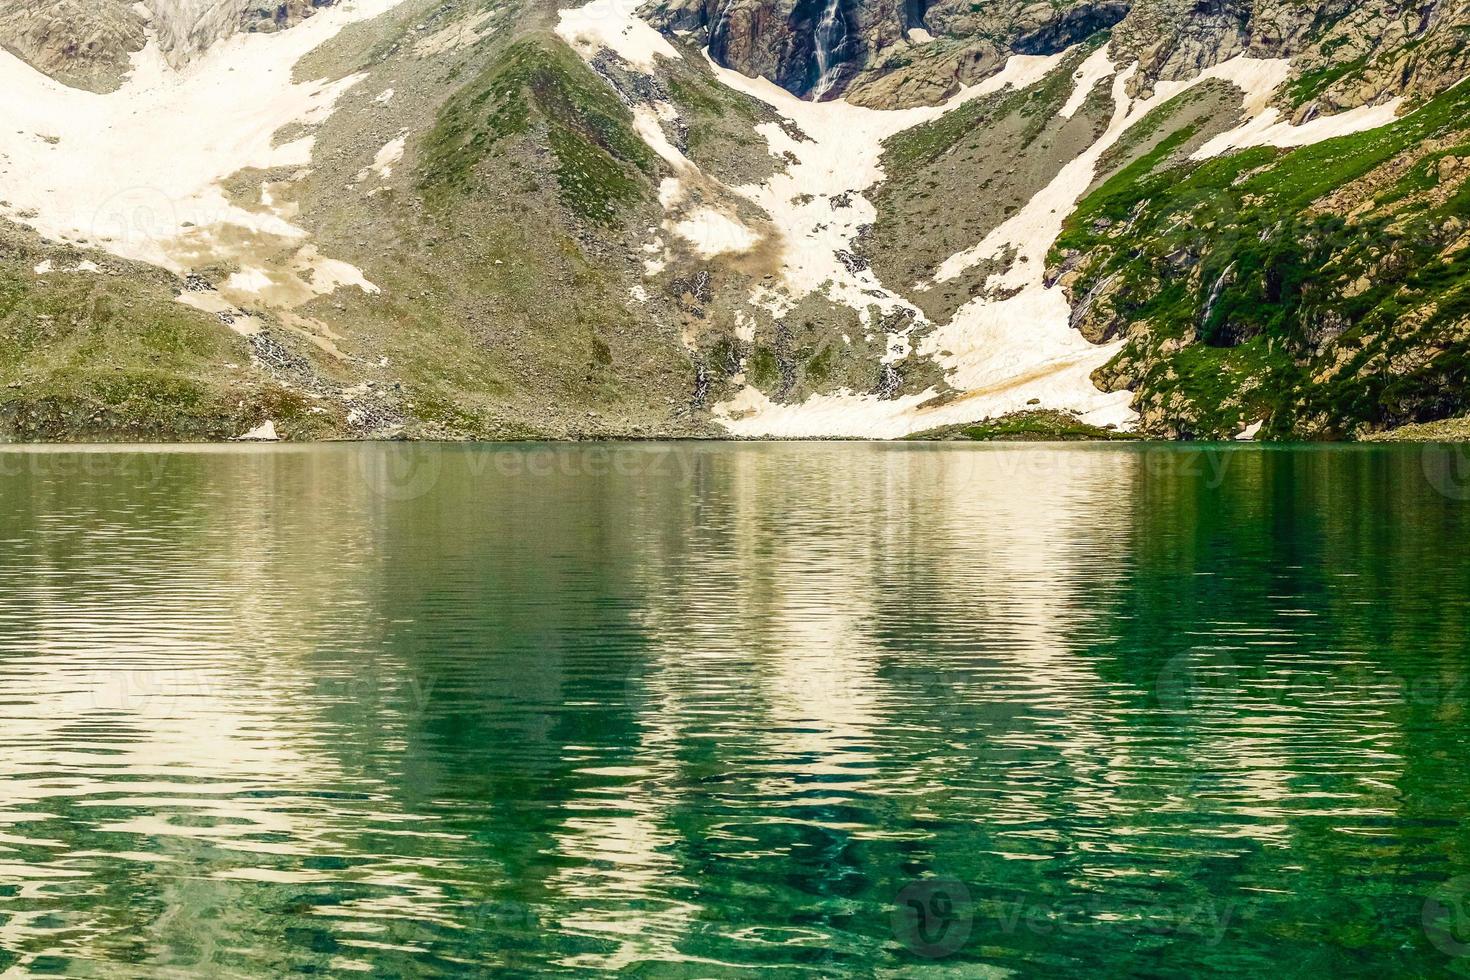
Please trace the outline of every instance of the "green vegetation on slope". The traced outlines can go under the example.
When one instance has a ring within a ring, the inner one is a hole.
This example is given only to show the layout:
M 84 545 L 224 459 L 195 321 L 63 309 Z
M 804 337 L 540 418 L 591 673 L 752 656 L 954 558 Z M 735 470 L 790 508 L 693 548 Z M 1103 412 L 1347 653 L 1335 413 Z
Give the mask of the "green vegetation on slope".
M 1026 120 L 1018 144 L 1023 148 L 1031 146 L 1053 120 L 1070 95 L 1075 84 L 1070 70 L 1085 59 L 1087 53 L 1106 41 L 1106 35 L 1101 33 L 1038 84 L 1018 90 L 1005 90 L 996 97 L 975 99 L 931 121 L 901 132 L 887 141 L 882 163 L 890 179 L 934 162 L 968 138 L 975 140 L 983 139 L 986 130 L 998 119 L 1014 116 Z
M 651 151 L 633 128 L 631 112 L 581 59 L 558 41 L 533 37 L 516 43 L 445 105 L 423 145 L 421 189 L 430 196 L 468 187 L 495 158 L 502 142 L 512 136 L 537 136 L 556 156 L 555 172 L 563 203 L 582 218 L 605 225 L 614 221 L 620 204 L 639 200 L 645 193 L 655 165 Z
M 952 440 L 1037 442 L 1060 441 L 1130 441 L 1138 439 L 1137 435 L 1106 429 L 1083 422 L 1074 413 L 1039 409 L 1016 412 L 968 425 L 950 426 L 913 435 L 907 438 L 917 441 Z
M 1360 424 L 1373 428 L 1437 419 L 1469 408 L 1470 354 L 1466 337 L 1470 306 L 1470 269 L 1460 240 L 1470 216 L 1470 186 L 1455 154 L 1470 123 L 1470 88 L 1453 89 L 1390 126 L 1287 152 L 1261 147 L 1197 164 L 1172 162 L 1169 155 L 1191 135 L 1182 130 L 1094 190 L 1069 219 L 1052 261 L 1080 261 L 1073 296 L 1104 295 L 1101 315 L 1131 327 L 1131 340 L 1102 380 L 1144 392 L 1144 423 L 1159 434 L 1189 437 L 1226 436 L 1254 418 L 1268 417 L 1267 433 L 1278 436 L 1344 436 Z
M 724 169 L 725 158 L 734 155 L 751 157 L 763 163 L 770 157 L 766 139 L 753 131 L 762 120 L 761 112 L 746 98 L 690 71 L 679 73 L 671 71 L 667 83 L 670 101 L 678 107 L 680 118 L 686 126 L 685 153 L 702 168 L 718 172 Z
M 103 273 L 55 272 L 39 278 L 29 270 L 35 255 L 22 251 L 9 259 L 0 245 L 0 440 L 155 439 L 223 439 L 232 437 L 270 417 L 304 434 L 311 431 L 302 399 L 253 373 L 245 342 L 213 318 L 177 304 L 163 284 Z
M 1361 70 L 1369 61 L 1368 55 L 1353 60 L 1332 65 L 1301 75 L 1288 86 L 1286 94 L 1290 105 L 1297 106 L 1302 105 L 1318 97 L 1337 81 Z

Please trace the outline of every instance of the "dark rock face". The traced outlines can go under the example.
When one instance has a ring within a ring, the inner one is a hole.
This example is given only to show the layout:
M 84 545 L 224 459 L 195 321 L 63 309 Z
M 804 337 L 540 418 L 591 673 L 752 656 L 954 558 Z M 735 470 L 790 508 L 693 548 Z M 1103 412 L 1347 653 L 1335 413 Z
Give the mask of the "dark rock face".
M 1272 0 L 996 0 L 662 0 L 645 12 L 657 26 L 694 32 L 718 63 L 751 76 L 762 76 L 799 95 L 820 99 L 845 94 L 860 103 L 880 107 L 935 101 L 996 71 L 1010 54 L 1051 55 L 1110 30 L 1115 61 L 1140 63 L 1131 94 L 1147 94 L 1158 80 L 1181 80 L 1235 56 L 1292 57 L 1305 74 L 1348 64 L 1368 66 L 1319 93 L 1322 109 L 1334 111 L 1380 100 L 1402 92 L 1439 91 L 1470 63 L 1470 47 L 1462 43 L 1470 10 L 1461 0 L 1310 0 L 1287 4 Z M 919 27 L 938 42 L 908 36 Z
M 176 67 L 180 67 L 210 48 L 216 42 L 238 31 L 269 32 L 289 28 L 309 17 L 319 9 L 334 5 L 338 0 L 146 0 L 161 47 L 169 61 Z
M 1011 45 L 1011 50 L 1017 54 L 1048 55 L 1062 51 L 1074 44 L 1084 41 L 1100 31 L 1110 29 L 1122 21 L 1131 11 L 1133 3 L 1123 0 L 1105 0 L 1099 3 L 1081 5 L 1061 10 L 1055 18 L 1021 35 Z
M 0 0 L 0 46 L 47 74 L 67 84 L 96 91 L 114 91 L 130 67 L 130 54 L 142 49 L 146 40 L 144 19 L 124 0 Z
M 921 26 L 916 0 L 704 0 L 700 2 L 670 4 L 655 12 L 653 19 L 667 28 L 700 32 L 716 62 L 751 76 L 765 77 L 799 96 L 836 95 L 848 80 L 882 50 L 899 42 L 910 27 Z
M 1460 77 L 1470 58 L 1464 54 L 1463 34 L 1470 25 L 1470 7 L 1459 0 L 1317 0 L 1288 4 L 1270 0 L 1136 0 L 1133 12 L 1119 24 L 1113 36 L 1117 60 L 1138 59 L 1141 68 L 1133 86 L 1136 94 L 1150 89 L 1156 80 L 1180 80 L 1235 56 L 1290 57 L 1304 76 L 1340 67 L 1343 78 L 1319 93 L 1321 107 L 1333 112 L 1379 101 L 1397 94 L 1416 96 L 1441 90 Z
M 949 54 L 960 56 L 938 88 L 942 91 L 961 81 L 971 83 L 1002 63 L 1005 53 L 1051 54 L 1116 25 L 1128 15 L 1134 0 L 1074 0 L 1055 5 L 1006 0 L 981 5 L 965 0 L 668 0 L 646 12 L 658 27 L 693 32 L 708 44 L 711 56 L 721 64 L 748 75 L 764 77 L 798 95 L 822 99 L 840 94 L 852 81 L 895 55 L 904 63 L 922 48 L 908 36 L 915 28 L 945 37 Z

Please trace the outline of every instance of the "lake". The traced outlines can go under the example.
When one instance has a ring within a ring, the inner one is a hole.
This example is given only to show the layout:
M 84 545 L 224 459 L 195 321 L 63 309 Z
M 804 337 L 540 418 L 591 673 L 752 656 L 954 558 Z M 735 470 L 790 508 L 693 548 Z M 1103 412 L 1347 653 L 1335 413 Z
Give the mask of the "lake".
M 85 976 L 542 973 L 624 970 L 657 977 L 1266 973 L 1470 974 L 1470 453 L 1453 447 L 1007 446 L 854 443 L 7 449 L 0 457 L 0 970 Z

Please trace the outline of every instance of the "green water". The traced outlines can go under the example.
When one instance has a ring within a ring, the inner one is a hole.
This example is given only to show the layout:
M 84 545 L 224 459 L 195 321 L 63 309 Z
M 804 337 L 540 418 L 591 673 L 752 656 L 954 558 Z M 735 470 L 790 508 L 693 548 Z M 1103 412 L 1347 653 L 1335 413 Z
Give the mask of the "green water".
M 389 446 L 155 451 L 0 451 L 0 972 L 102 976 L 543 974 L 622 970 L 642 976 L 1097 975 L 1470 974 L 1470 639 L 1470 458 L 1451 448 L 1005 448 L 854 444 L 467 448 Z

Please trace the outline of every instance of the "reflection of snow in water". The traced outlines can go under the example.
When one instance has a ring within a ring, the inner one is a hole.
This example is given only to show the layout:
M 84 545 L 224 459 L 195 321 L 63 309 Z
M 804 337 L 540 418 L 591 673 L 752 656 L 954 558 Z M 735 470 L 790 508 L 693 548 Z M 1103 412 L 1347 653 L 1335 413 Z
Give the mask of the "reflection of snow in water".
M 830 948 L 853 937 L 764 915 L 792 879 L 819 889 L 849 873 L 855 881 L 906 849 L 938 870 L 1031 866 L 1126 890 L 1130 878 L 1190 879 L 1159 864 L 1288 846 L 1303 814 L 1336 816 L 1351 831 L 1393 812 L 1398 773 L 1391 691 L 1380 676 L 1267 704 L 1246 688 L 1225 709 L 1207 698 L 1160 712 L 1120 639 L 1120 620 L 1139 591 L 1140 536 L 1170 532 L 1138 523 L 1159 511 L 1150 452 L 1106 448 L 778 445 L 677 448 L 679 463 L 651 468 L 634 449 L 588 476 L 529 481 L 526 468 L 444 466 L 432 495 L 401 506 L 364 501 L 356 454 L 334 480 L 333 450 L 310 451 L 312 480 L 287 480 L 288 466 L 219 478 L 173 522 L 86 527 L 83 504 L 38 498 L 57 521 L 0 516 L 0 559 L 15 558 L 18 540 L 83 533 L 85 547 L 27 545 L 24 561 L 0 560 L 0 673 L 11 698 L 0 714 L 0 862 L 23 867 L 22 909 L 0 935 L 10 949 L 49 945 L 63 915 L 78 957 L 115 952 L 121 932 L 219 949 L 285 925 L 332 940 L 345 966 L 449 952 L 478 963 L 525 954 L 576 969 L 741 959 L 744 945 Z M 1299 619 L 1268 627 L 1202 619 L 1200 643 L 1284 650 L 1266 684 L 1297 669 Z M 424 718 L 362 707 L 372 693 L 336 681 L 436 677 L 436 702 Z M 437 609 L 439 630 L 405 619 L 415 652 L 390 645 L 368 625 L 386 603 L 398 614 Z M 311 521 L 271 506 L 282 495 L 321 507 Z M 425 606 L 384 597 L 404 583 L 433 596 Z M 440 650 L 469 622 L 484 628 L 459 650 Z M 187 480 L 161 493 L 193 500 Z M 506 642 L 522 626 L 532 650 Z M 78 907 L 76 888 L 103 889 Z M 745 900 L 743 920 L 718 917 Z M 871 912 L 868 894 L 841 899 Z M 360 646 L 328 656 L 348 636 Z M 280 912 L 283 895 L 305 910 Z
M 319 553 L 302 567 L 281 560 L 270 494 L 239 469 L 221 470 L 234 495 L 228 509 L 193 511 L 192 467 L 173 460 L 121 505 L 100 495 L 79 506 L 86 492 L 34 479 L 16 499 L 29 501 L 33 516 L 11 514 L 0 577 L 0 679 L 8 692 L 0 723 L 0 877 L 18 883 L 30 906 L 0 915 L 0 944 L 15 952 L 48 949 L 61 927 L 75 937 L 69 955 L 102 963 L 126 934 L 207 952 L 238 943 L 240 883 L 340 883 L 344 872 L 312 865 L 311 858 L 342 853 L 346 838 L 365 834 L 436 838 L 433 823 L 387 809 L 380 787 L 361 783 L 336 753 L 321 750 L 331 725 L 323 719 L 341 704 L 373 703 L 375 735 L 386 747 L 402 736 L 401 665 L 357 662 L 352 674 L 329 675 L 333 664 L 314 658 L 322 617 L 363 605 L 373 581 L 335 568 L 318 582 L 325 556 L 362 547 L 354 524 L 316 536 Z M 348 877 L 378 895 L 344 901 L 333 913 L 356 916 L 368 932 L 397 917 L 450 919 L 431 856 L 405 867 L 361 853 Z M 120 862 L 128 864 L 127 894 L 148 899 L 130 919 L 102 899 L 80 911 L 46 883 L 71 879 L 107 895 L 122 887 L 114 880 Z M 45 470 L 61 457 L 37 457 L 0 475 Z M 64 473 L 110 472 L 64 459 Z M 355 490 L 350 484 L 332 495 L 339 507 Z M 294 499 L 310 501 L 315 495 L 296 483 Z M 143 501 L 172 500 L 156 513 Z M 371 641 L 357 624 L 356 641 Z
M 648 961 L 673 961 L 683 958 L 678 950 L 699 910 L 697 905 L 670 899 L 670 892 L 693 887 L 682 875 L 675 849 L 680 837 L 670 821 L 670 811 L 679 801 L 675 744 L 663 744 L 656 710 L 646 739 L 638 754 L 650 764 L 630 769 L 585 768 L 578 775 L 607 778 L 607 785 L 582 793 L 555 834 L 559 868 L 548 883 L 561 901 L 572 903 L 573 909 L 560 915 L 559 927 L 616 944 L 614 950 L 568 956 L 563 965 L 576 969 L 617 970 Z

